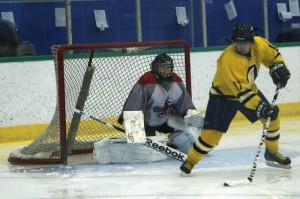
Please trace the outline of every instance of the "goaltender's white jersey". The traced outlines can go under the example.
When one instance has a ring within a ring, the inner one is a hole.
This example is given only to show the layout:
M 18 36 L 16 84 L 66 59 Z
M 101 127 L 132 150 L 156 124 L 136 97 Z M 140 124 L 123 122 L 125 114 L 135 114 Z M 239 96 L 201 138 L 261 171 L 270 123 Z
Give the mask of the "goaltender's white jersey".
M 164 85 L 164 87 L 162 83 L 159 83 L 154 73 L 149 71 L 142 75 L 132 89 L 123 107 L 123 111 L 142 111 L 144 115 L 145 125 L 154 126 L 158 126 L 163 124 L 167 122 L 168 118 L 168 114 L 170 109 L 175 110 L 176 114 L 182 117 L 186 115 L 188 109 L 196 109 L 192 101 L 190 96 L 185 87 L 181 78 L 175 73 L 172 74 L 172 81 L 167 84 L 169 85 Z M 119 121 L 121 124 L 123 119 L 121 114 Z

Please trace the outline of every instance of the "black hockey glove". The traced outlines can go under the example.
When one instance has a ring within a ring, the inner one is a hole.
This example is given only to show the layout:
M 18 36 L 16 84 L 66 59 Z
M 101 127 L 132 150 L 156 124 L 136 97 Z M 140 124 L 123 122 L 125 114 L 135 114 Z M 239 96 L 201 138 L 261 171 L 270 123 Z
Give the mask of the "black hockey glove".
M 277 119 L 279 111 L 279 110 L 278 106 L 272 106 L 267 104 L 263 102 L 261 102 L 258 106 L 256 110 L 257 116 L 259 118 L 263 118 L 268 119 L 266 118 L 271 117 L 271 120 L 273 120 Z
M 286 86 L 287 82 L 289 79 L 291 75 L 289 71 L 283 62 L 279 61 L 274 63 L 270 66 L 270 70 L 269 73 L 272 78 L 274 84 L 276 85 L 280 84 L 280 88 L 282 88 Z

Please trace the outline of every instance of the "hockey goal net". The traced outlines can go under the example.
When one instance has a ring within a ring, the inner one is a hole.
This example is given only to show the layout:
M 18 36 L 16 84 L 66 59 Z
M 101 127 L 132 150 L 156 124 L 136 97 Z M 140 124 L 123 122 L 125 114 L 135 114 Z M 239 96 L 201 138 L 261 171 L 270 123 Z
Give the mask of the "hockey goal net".
M 8 161 L 14 164 L 41 164 L 58 163 L 67 164 L 67 155 L 72 154 L 87 153 L 91 153 L 95 142 L 107 137 L 121 138 L 126 136 L 121 132 L 100 123 L 90 118 L 90 115 L 120 128 L 124 128 L 116 122 L 120 114 L 124 103 L 132 87 L 143 73 L 150 70 L 150 65 L 156 55 L 163 53 L 169 54 L 174 59 L 174 70 L 183 80 L 189 93 L 191 94 L 190 59 L 190 53 L 188 45 L 184 40 L 174 40 L 172 41 L 138 42 L 122 43 L 100 44 L 86 44 L 53 46 L 52 49 L 54 57 L 57 85 L 57 103 L 54 115 L 47 129 L 41 133 L 39 137 L 27 146 L 10 153 Z M 75 111 L 77 110 L 88 113 L 89 117 Z

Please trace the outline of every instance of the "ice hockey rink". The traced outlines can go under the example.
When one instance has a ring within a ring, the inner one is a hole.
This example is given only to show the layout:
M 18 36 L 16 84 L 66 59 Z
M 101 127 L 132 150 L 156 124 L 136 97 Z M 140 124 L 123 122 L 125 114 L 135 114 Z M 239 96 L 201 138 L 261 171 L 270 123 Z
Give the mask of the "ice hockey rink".
M 189 177 L 180 177 L 179 167 L 182 163 L 172 159 L 162 162 L 142 164 L 127 164 L 99 165 L 93 162 L 92 154 L 71 156 L 68 158 L 69 165 L 12 165 L 7 162 L 8 154 L 15 149 L 26 146 L 29 142 L 17 143 L 1 143 L 0 148 L 0 172 L 1 194 L 0 198 L 7 199 L 15 198 L 20 199 L 79 198 L 178 198 L 222 198 L 226 199 L 239 198 L 266 198 L 275 199 L 300 198 L 300 191 L 299 187 L 300 181 L 300 117 L 290 117 L 281 119 L 281 140 L 280 151 L 292 159 L 292 169 L 285 169 L 273 168 L 265 165 L 263 156 L 261 156 L 252 184 L 239 187 L 223 187 L 224 180 L 239 180 L 246 179 L 250 174 L 262 132 L 262 128 L 259 123 L 251 124 L 245 121 L 234 122 L 229 130 L 213 153 L 196 166 Z

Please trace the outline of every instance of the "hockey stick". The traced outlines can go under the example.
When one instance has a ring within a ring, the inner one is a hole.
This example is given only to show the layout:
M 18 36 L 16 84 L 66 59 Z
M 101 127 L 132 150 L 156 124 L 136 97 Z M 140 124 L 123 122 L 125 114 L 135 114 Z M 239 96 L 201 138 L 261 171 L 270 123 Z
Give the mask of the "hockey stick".
M 161 143 L 146 137 L 146 142 L 142 144 L 152 149 L 164 154 L 177 160 L 183 162 L 186 160 L 187 155 L 177 150 L 165 145 Z M 119 127 L 102 120 L 95 117 L 91 115 L 77 109 L 75 109 L 75 112 L 85 116 L 109 127 L 121 132 L 125 133 L 125 130 Z
M 263 131 L 262 135 L 258 148 L 257 153 L 254 160 L 251 172 L 247 179 L 241 180 L 226 180 L 224 184 L 222 185 L 227 186 L 244 186 L 250 184 L 253 180 L 257 166 L 260 156 L 262 146 L 263 146 L 267 133 L 271 119 L 271 117 L 268 117 L 264 128 Z M 278 86 L 277 86 L 272 102 L 271 106 L 275 106 L 275 103 L 277 99 L 280 87 Z

